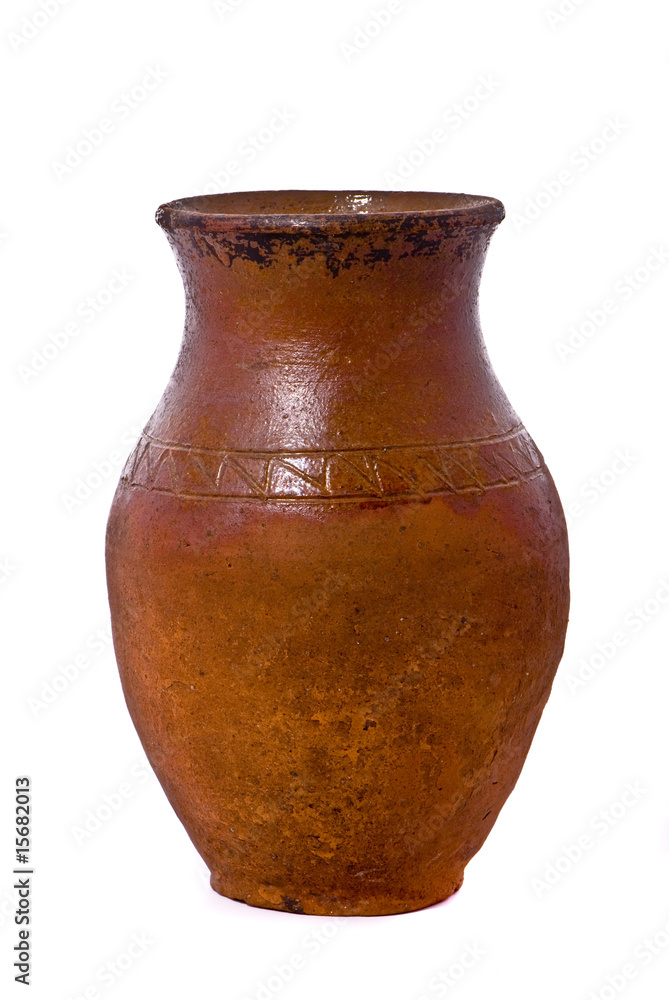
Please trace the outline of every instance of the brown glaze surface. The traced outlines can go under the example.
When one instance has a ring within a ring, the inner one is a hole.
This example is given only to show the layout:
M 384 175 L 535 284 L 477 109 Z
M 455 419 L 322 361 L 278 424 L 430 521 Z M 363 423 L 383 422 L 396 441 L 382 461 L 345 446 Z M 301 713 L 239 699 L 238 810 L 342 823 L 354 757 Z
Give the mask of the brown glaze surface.
M 445 898 L 461 886 L 465 864 L 479 850 L 519 775 L 562 653 L 568 610 L 568 552 L 563 514 L 551 477 L 490 368 L 478 323 L 477 291 L 487 244 L 504 211 L 496 199 L 426 193 L 342 192 L 257 192 L 200 197 L 160 207 L 157 217 L 175 252 L 184 281 L 187 307 L 183 347 L 170 383 L 123 473 L 108 522 L 107 555 L 114 642 L 126 700 L 146 752 L 178 816 L 210 869 L 215 890 L 254 905 L 315 914 L 370 915 L 414 910 Z

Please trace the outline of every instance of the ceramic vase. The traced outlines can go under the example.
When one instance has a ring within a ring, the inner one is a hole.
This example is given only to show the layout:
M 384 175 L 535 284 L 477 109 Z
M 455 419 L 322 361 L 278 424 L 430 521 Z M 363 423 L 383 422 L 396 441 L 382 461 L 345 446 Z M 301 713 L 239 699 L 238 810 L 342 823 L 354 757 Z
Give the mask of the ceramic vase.
M 221 894 L 261 907 L 324 915 L 377 915 L 418 909 L 446 898 L 461 886 L 465 865 L 481 847 L 519 776 L 562 654 L 568 611 L 568 553 L 564 515 L 549 471 L 491 369 L 478 322 L 478 287 L 488 243 L 505 212 L 497 199 L 456 194 L 272 191 L 205 196 L 164 204 L 156 215 L 176 255 L 185 286 L 186 325 L 177 366 L 120 479 L 107 527 L 107 566 L 115 650 L 127 705 L 151 765 Z

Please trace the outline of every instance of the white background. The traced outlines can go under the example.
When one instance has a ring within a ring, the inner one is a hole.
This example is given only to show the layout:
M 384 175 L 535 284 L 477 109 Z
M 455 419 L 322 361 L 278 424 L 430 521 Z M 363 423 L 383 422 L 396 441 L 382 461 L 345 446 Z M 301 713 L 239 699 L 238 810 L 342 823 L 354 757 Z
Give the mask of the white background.
M 16 774 L 31 775 L 34 798 L 33 986 L 34 999 L 161 997 L 414 1000 L 454 995 L 458 1000 L 661 999 L 669 981 L 669 817 L 666 654 L 669 560 L 666 547 L 667 331 L 662 299 L 668 267 L 666 104 L 669 59 L 666 6 L 650 0 L 562 0 L 551 0 L 404 0 L 383 29 L 364 27 L 388 2 L 239 0 L 216 7 L 206 0 L 44 0 L 50 16 L 28 0 L 6 0 L 1 13 L 3 132 L 0 264 L 3 276 L 3 464 L 0 606 L 4 621 L 0 836 L 0 979 L 4 995 L 26 996 L 25 986 L 13 984 L 13 787 Z M 412 915 L 332 921 L 250 908 L 215 895 L 207 886 L 206 870 L 146 765 L 123 700 L 109 641 L 103 555 L 104 527 L 121 462 L 160 398 L 177 356 L 183 316 L 182 286 L 167 244 L 152 217 L 158 203 L 206 189 L 282 188 L 410 188 L 492 195 L 503 199 L 509 215 L 493 239 L 480 295 L 484 333 L 497 375 L 549 464 L 571 518 L 573 607 L 565 657 L 521 779 L 455 898 Z M 305 966 L 285 984 L 273 975 L 298 952 Z M 90 153 L 82 139 L 105 117 L 112 125 Z M 480 957 L 461 977 L 460 959 L 468 945 Z M 105 292 L 115 269 L 126 276 L 114 295 Z M 261 134 L 267 141 L 252 158 L 248 138 Z M 444 130 L 432 153 L 426 140 L 436 127 Z M 223 172 L 232 160 L 240 167 L 227 183 Z

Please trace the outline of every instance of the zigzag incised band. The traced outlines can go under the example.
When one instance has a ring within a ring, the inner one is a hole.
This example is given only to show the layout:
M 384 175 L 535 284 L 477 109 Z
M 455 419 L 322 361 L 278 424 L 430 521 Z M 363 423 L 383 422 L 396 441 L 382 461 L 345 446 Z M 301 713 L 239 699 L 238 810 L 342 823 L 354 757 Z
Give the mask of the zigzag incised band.
M 492 489 L 512 486 L 542 473 L 543 462 L 531 438 L 521 424 L 506 433 L 476 440 L 447 443 L 329 451 L 253 452 L 231 450 L 217 451 L 162 441 L 143 433 L 121 476 L 128 484 L 187 498 L 278 500 L 288 501 L 373 499 L 378 498 L 423 498 L 439 494 L 484 493 Z

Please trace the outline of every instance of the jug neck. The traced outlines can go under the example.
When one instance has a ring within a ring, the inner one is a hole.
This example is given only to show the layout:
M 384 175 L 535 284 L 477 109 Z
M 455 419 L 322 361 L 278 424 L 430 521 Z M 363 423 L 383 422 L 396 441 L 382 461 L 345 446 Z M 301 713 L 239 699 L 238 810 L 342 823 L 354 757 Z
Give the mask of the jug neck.
M 179 404 L 158 410 L 157 421 L 168 415 L 179 439 L 206 447 L 225 445 L 271 449 L 289 443 L 299 447 L 399 443 L 464 434 L 476 436 L 504 397 L 488 365 L 478 322 L 478 287 L 489 239 L 504 213 L 499 201 L 459 195 L 303 192 L 258 193 L 201 197 L 160 207 L 157 217 L 175 253 L 186 291 L 186 322 L 180 357 L 168 393 Z M 198 420 L 196 434 L 187 414 L 207 410 L 207 420 Z M 502 412 L 498 421 L 504 426 L 510 419 Z

